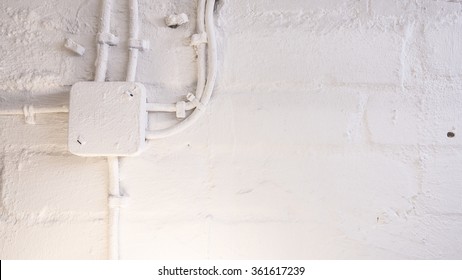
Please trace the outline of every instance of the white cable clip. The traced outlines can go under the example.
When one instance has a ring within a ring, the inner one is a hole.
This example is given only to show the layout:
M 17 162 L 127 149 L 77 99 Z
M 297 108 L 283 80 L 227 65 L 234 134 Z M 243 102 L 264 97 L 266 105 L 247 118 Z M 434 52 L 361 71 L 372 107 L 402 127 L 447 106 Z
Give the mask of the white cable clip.
M 64 46 L 68 49 L 81 56 L 85 53 L 85 48 L 81 45 L 72 40 L 73 39 L 67 38 L 65 41 L 65 42 Z
M 125 196 L 120 196 L 110 195 L 108 198 L 108 206 L 111 208 L 117 208 L 126 207 L 128 204 L 127 197 Z
M 143 40 L 131 38 L 129 40 L 129 48 L 133 48 L 142 51 L 148 50 L 150 46 L 150 42 L 147 40 Z
M 208 42 L 207 39 L 207 33 L 205 32 L 203 32 L 198 34 L 194 34 L 191 36 L 191 40 L 190 45 L 193 46 L 197 46 L 201 44 L 206 44 Z
M 35 113 L 34 109 L 32 105 L 25 105 L 23 108 L 23 110 L 25 118 L 25 123 L 30 124 L 36 124 L 35 119 Z
M 186 116 L 186 103 L 184 101 L 180 101 L 176 103 L 176 117 L 179 119 L 184 119 Z
M 191 93 L 189 93 L 186 95 L 186 99 L 193 104 L 194 104 L 194 107 L 200 110 L 202 110 L 204 106 L 203 105 L 200 101 L 201 100 L 197 99 L 195 95 Z
M 98 43 L 103 44 L 107 44 L 111 46 L 116 46 L 119 42 L 119 38 L 113 34 L 109 33 L 98 33 Z
M 194 102 L 194 101 L 196 98 L 196 96 L 192 93 L 189 92 L 186 96 L 186 99 L 190 102 Z
M 188 17 L 185 13 L 182 13 L 178 15 L 174 14 L 170 15 L 165 18 L 165 22 L 168 27 L 172 28 L 176 28 L 181 25 L 186 23 L 189 22 L 189 18 Z

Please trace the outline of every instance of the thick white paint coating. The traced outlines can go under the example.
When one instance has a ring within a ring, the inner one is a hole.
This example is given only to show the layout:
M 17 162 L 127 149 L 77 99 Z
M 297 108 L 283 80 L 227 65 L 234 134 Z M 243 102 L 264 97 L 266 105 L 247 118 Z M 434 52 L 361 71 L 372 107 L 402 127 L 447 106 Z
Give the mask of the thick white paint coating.
M 170 127 L 158 130 L 146 130 L 146 139 L 153 140 L 169 137 L 180 133 L 195 124 L 205 112 L 214 90 L 216 82 L 218 62 L 217 45 L 215 30 L 214 13 L 216 1 L 212 0 L 210 1 L 198 1 L 198 12 L 204 10 L 203 6 L 205 5 L 205 14 L 204 18 L 206 31 L 208 40 L 207 45 L 207 63 L 204 64 L 200 62 L 198 64 L 198 81 L 196 91 L 198 98 L 194 97 L 190 98 L 191 93 L 187 93 L 187 98 L 192 99 L 187 105 L 193 104 L 194 110 L 190 115 L 186 117 L 186 104 L 182 105 L 181 101 L 176 103 L 175 108 L 177 118 L 184 119 L 184 120 Z M 205 79 L 201 75 L 203 68 L 206 68 L 206 79 L 205 85 L 201 84 Z M 197 59 L 200 61 L 204 58 L 198 55 Z M 198 16 L 198 20 L 203 18 L 202 16 Z M 198 92 L 202 89 L 203 87 L 203 92 Z M 183 108 L 183 113 L 179 110 Z M 161 106 L 166 104 L 157 104 Z
M 79 82 L 73 86 L 70 93 L 69 116 L 69 129 L 68 148 L 71 153 L 82 156 L 132 156 L 140 154 L 145 144 L 145 133 L 147 113 L 146 108 L 146 93 L 143 84 L 132 82 Z
M 142 156 L 120 159 L 121 190 L 130 197 L 130 203 L 120 213 L 120 258 L 462 258 L 462 138 L 459 131 L 462 124 L 462 5 L 456 1 L 357 0 L 221 0 L 216 13 L 219 68 L 216 90 L 205 114 L 194 126 L 173 137 L 151 141 Z M 0 116 L 1 163 L 0 258 L 107 258 L 107 163 L 105 158 L 80 158 L 67 153 L 67 114 L 36 114 L 36 125 L 25 125 L 23 116 Z M 98 28 L 100 6 L 97 1 L 4 0 L 0 12 L 0 58 L 0 103 L 3 108 L 20 108 L 37 100 L 52 105 L 66 104 L 65 94 L 73 83 L 93 79 L 96 50 L 94 41 Z M 189 45 L 189 39 L 195 32 L 195 3 L 180 0 L 140 1 L 141 38 L 151 40 L 151 49 L 139 56 L 137 80 L 145 84 L 149 102 L 173 103 L 195 89 L 197 71 L 194 51 Z M 122 41 L 111 49 L 107 78 L 111 81 L 124 80 L 126 75 L 128 28 L 128 3 L 114 0 L 111 30 Z M 188 14 L 191 22 L 174 29 L 165 26 L 164 16 L 183 12 Z M 151 115 L 151 129 L 164 128 L 177 121 L 174 113 Z M 88 47 L 84 56 L 78 57 L 63 49 L 62 42 L 67 37 Z M 455 137 L 447 138 L 447 132 L 455 132 Z

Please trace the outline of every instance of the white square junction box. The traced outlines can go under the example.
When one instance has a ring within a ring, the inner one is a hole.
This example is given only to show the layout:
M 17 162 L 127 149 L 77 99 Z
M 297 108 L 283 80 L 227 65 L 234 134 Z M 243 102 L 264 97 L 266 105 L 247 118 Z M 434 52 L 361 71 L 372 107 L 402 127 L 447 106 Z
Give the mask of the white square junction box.
M 141 83 L 127 82 L 80 82 L 73 85 L 70 93 L 69 116 L 69 129 L 68 148 L 71 153 L 81 156 L 129 156 L 139 154 L 145 142 L 145 133 L 147 120 L 145 87 Z

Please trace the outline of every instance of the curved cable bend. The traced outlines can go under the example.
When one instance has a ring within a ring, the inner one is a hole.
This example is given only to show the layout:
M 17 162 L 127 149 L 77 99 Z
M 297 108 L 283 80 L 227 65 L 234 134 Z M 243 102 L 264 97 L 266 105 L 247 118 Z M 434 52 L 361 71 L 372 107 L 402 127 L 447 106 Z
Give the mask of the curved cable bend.
M 217 46 L 215 34 L 215 29 L 213 16 L 215 0 L 208 0 L 206 4 L 205 13 L 205 26 L 208 38 L 207 49 L 207 76 L 203 95 L 198 94 L 200 98 L 194 111 L 183 121 L 171 127 L 155 131 L 147 130 L 146 133 L 146 139 L 152 140 L 153 139 L 158 139 L 167 137 L 182 131 L 190 126 L 202 116 L 211 97 L 214 88 L 217 72 Z M 200 79 L 198 79 L 198 91 L 200 84 Z M 206 2 L 205 0 L 201 0 L 200 3 Z
M 198 76 L 195 94 L 195 99 L 187 101 L 185 105 L 185 110 L 187 111 L 195 109 L 199 102 L 201 98 L 204 91 L 206 75 L 206 51 L 205 44 L 202 43 L 195 46 L 197 57 L 197 66 Z M 206 0 L 199 0 L 197 6 L 197 11 L 196 30 L 197 34 L 203 34 L 205 31 L 205 24 L 204 20 L 206 5 Z M 168 103 L 148 103 L 146 108 L 148 112 L 177 112 L 176 104 Z

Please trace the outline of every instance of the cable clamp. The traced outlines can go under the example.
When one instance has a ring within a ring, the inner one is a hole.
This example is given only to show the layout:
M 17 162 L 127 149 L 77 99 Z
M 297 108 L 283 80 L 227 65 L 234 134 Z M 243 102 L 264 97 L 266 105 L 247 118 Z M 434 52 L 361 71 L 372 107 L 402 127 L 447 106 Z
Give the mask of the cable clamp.
M 65 42 L 64 46 L 68 49 L 81 56 L 85 53 L 85 48 L 81 45 L 72 40 L 73 39 L 67 38 L 65 41 Z
M 25 118 L 25 123 L 30 124 L 36 124 L 35 119 L 35 114 L 34 107 L 31 105 L 25 105 L 23 108 L 23 110 Z
M 143 40 L 131 38 L 129 40 L 129 48 L 132 48 L 137 49 L 141 51 L 145 51 L 149 49 L 150 45 L 150 42 L 147 40 Z
M 184 101 L 180 101 L 176 103 L 176 117 L 179 119 L 184 119 L 186 116 L 186 103 Z
M 177 27 L 186 23 L 189 22 L 189 18 L 188 17 L 185 13 L 180 13 L 182 14 L 173 14 L 166 17 L 165 20 L 166 25 L 171 28 L 177 28 Z
M 98 43 L 103 44 L 107 44 L 111 46 L 116 46 L 119 42 L 119 38 L 113 34 L 109 33 L 98 33 Z
M 186 98 L 192 105 L 193 103 L 194 108 L 200 107 L 202 107 L 202 104 L 201 104 L 199 99 L 193 94 L 192 93 L 188 93 L 186 96 Z M 201 108 L 199 108 L 200 111 Z
M 191 40 L 190 45 L 193 46 L 197 46 L 201 44 L 206 44 L 208 42 L 207 37 L 207 33 L 205 32 L 203 32 L 198 34 L 194 34 L 191 36 Z
M 189 92 L 186 96 L 186 99 L 190 102 L 194 102 L 194 101 L 196 98 L 196 96 L 192 93 Z
M 110 195 L 108 198 L 108 206 L 111 208 L 117 208 L 126 207 L 128 204 L 128 198 L 125 196 L 120 196 Z

